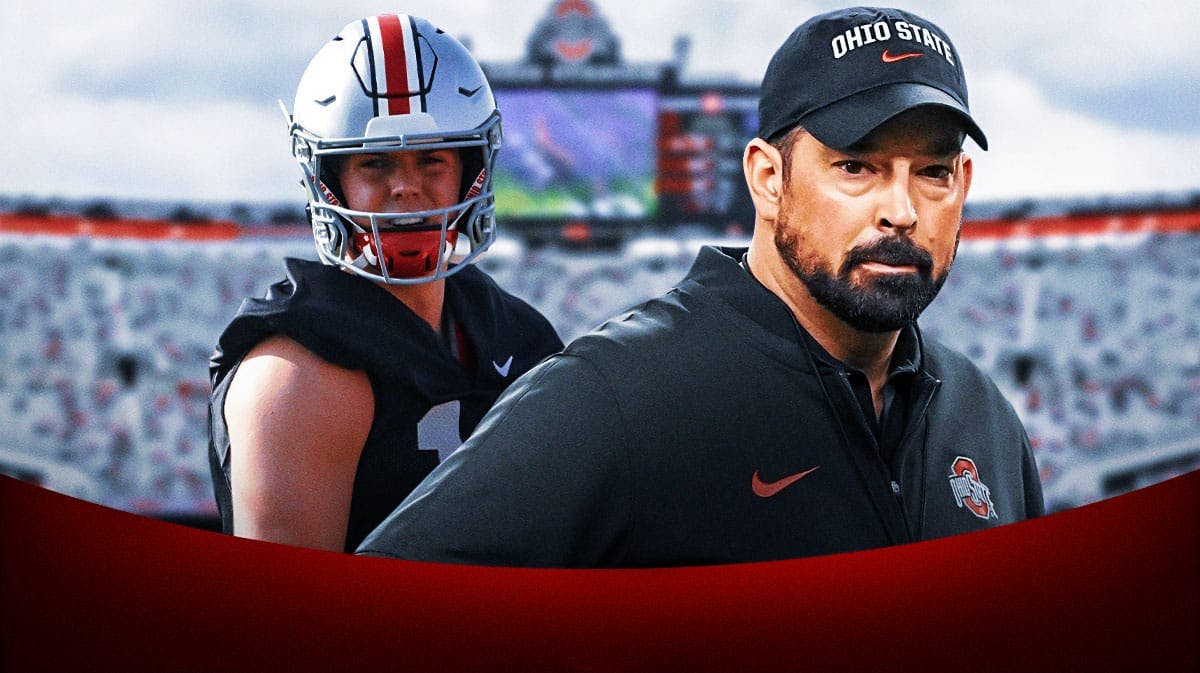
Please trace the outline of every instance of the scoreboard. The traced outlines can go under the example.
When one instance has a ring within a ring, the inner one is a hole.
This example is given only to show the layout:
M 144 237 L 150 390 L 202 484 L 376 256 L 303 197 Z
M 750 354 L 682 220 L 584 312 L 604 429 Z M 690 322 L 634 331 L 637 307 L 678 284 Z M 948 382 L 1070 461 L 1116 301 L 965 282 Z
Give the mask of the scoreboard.
M 686 224 L 724 228 L 732 224 L 750 227 L 754 212 L 745 185 L 741 165 L 743 149 L 757 131 L 757 97 L 743 90 L 665 90 L 635 85 L 598 86 L 594 81 L 587 86 L 495 86 L 495 93 L 503 120 L 504 140 L 495 171 L 496 214 L 507 226 L 541 226 L 570 222 L 667 228 Z
M 502 117 L 504 141 L 495 169 L 496 212 L 506 228 L 527 233 L 538 230 L 606 231 L 687 226 L 748 229 L 753 223 L 753 210 L 742 175 L 741 159 L 744 146 L 757 133 L 757 86 L 730 77 L 706 76 L 702 80 L 684 75 L 690 40 L 683 35 L 675 39 L 673 60 L 662 62 L 629 62 L 622 57 L 619 37 L 590 0 L 556 0 L 529 35 L 525 58 L 509 63 L 481 63 L 495 93 Z
M 659 220 L 672 223 L 692 221 L 718 225 L 730 222 L 745 222 L 752 217 L 752 207 L 743 177 L 742 156 L 746 143 L 755 136 L 757 128 L 757 99 L 743 94 L 728 94 L 710 90 L 702 92 L 671 94 L 660 98 L 658 109 L 656 192 L 659 200 Z

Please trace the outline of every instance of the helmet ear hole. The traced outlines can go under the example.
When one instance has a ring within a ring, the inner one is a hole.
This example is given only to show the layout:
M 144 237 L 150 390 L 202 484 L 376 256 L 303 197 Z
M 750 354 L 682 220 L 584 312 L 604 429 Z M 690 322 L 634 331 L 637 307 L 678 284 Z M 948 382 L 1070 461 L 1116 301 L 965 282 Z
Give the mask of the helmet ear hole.
M 460 201 L 466 199 L 468 192 L 485 165 L 484 152 L 482 148 L 460 148 L 459 153 L 462 170 L 459 195 Z
M 345 203 L 345 199 L 340 186 L 340 177 L 345 161 L 345 157 L 337 155 L 333 155 L 324 159 L 321 164 L 319 179 L 324 185 L 341 203 Z

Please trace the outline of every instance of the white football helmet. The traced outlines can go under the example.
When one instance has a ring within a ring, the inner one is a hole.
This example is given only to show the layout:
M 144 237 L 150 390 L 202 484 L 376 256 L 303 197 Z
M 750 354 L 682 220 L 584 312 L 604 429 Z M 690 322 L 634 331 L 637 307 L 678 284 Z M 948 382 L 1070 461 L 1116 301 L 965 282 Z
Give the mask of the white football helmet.
M 372 16 L 350 23 L 316 54 L 301 77 L 289 123 L 293 154 L 302 171 L 316 247 L 321 260 L 372 280 L 392 284 L 421 283 L 449 276 L 481 254 L 495 240 L 493 166 L 501 141 L 501 125 L 492 90 L 477 62 L 461 43 L 423 18 L 401 14 Z M 416 212 L 392 213 L 357 211 L 345 207 L 329 159 L 334 155 L 459 148 L 464 172 L 458 203 L 450 207 Z

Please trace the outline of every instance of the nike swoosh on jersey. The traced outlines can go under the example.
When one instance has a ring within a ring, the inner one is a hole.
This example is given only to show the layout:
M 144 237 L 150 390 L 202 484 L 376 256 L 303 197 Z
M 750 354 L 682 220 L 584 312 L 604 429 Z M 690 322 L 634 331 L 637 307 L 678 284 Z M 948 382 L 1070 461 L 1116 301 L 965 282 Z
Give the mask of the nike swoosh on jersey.
M 752 477 L 751 484 L 753 492 L 760 497 L 764 498 L 768 498 L 773 496 L 792 484 L 818 469 L 819 465 L 809 469 L 783 478 L 769 483 L 764 482 L 760 479 L 757 469 Z
M 513 356 L 510 355 L 503 365 L 501 365 L 493 361 L 493 365 L 498 374 L 503 377 L 508 377 L 513 360 Z

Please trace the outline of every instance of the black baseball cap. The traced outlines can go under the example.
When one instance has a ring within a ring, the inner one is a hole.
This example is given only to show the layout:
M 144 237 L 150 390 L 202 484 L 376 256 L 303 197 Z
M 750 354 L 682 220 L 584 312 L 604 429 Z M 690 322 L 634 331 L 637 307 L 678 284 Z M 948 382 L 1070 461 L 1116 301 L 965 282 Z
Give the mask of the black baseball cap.
M 759 137 L 769 141 L 799 124 L 829 148 L 845 149 L 894 116 L 918 106 L 933 105 L 954 111 L 962 121 L 963 131 L 986 151 L 987 139 L 969 113 L 966 81 L 960 57 L 945 33 L 933 23 L 907 12 L 889 8 L 853 7 L 816 16 L 795 29 L 771 59 L 762 82 L 759 106 Z

